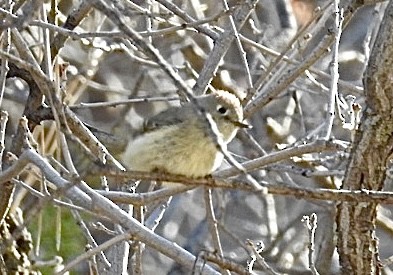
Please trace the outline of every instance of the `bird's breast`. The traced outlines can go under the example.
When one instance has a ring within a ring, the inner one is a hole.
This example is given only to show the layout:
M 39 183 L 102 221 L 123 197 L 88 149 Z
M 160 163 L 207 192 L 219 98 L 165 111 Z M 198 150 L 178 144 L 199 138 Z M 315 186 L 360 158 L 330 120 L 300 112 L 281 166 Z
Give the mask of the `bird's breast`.
M 150 171 L 159 170 L 174 174 L 184 175 L 190 177 L 202 177 L 210 174 L 221 165 L 224 156 L 218 151 L 216 146 L 212 139 L 202 129 L 188 125 L 176 125 L 166 127 L 141 135 L 129 144 L 123 158 L 125 163 L 130 169 L 140 171 Z

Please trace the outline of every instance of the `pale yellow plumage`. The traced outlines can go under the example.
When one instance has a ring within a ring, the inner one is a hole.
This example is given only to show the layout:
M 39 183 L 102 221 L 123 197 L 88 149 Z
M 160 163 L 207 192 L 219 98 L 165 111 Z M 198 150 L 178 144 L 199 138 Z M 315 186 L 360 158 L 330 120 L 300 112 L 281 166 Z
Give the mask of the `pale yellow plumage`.
M 209 135 L 208 126 L 203 118 L 200 117 L 195 109 L 189 102 L 184 105 L 179 107 L 172 107 L 149 119 L 146 123 L 147 132 L 139 136 L 129 144 L 123 156 L 123 161 L 131 170 L 142 171 L 153 171 L 155 170 L 192 177 L 202 177 L 210 174 L 219 167 L 223 159 L 223 156 L 216 145 L 213 138 Z M 198 105 L 211 115 L 216 124 L 223 142 L 224 146 L 232 140 L 236 133 L 238 127 L 247 127 L 242 122 L 243 118 L 242 109 L 239 100 L 233 95 L 227 92 L 219 91 L 216 93 L 197 98 Z

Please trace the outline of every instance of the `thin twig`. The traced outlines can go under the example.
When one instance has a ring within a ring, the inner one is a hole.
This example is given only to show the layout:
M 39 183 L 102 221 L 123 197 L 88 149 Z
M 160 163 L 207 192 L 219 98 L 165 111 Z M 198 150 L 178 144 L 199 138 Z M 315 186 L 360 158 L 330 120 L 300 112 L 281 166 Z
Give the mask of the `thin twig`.
M 83 234 L 87 240 L 90 246 L 94 248 L 98 247 L 98 245 L 94 238 L 90 232 L 90 231 L 86 224 L 80 215 L 80 213 L 74 209 L 71 209 L 71 213 L 74 218 L 79 226 Z M 111 265 L 105 255 L 103 251 L 100 251 L 99 256 L 100 256 L 103 263 L 109 268 Z
M 249 264 L 249 271 L 252 272 L 253 263 L 256 262 L 260 265 L 267 274 L 272 275 L 278 275 L 278 274 L 273 268 L 269 266 L 265 260 L 260 254 L 263 250 L 264 246 L 262 243 L 259 243 L 255 244 L 249 240 L 247 240 L 247 244 L 250 249 L 251 249 L 252 253 L 251 252 L 252 260 Z
M 93 108 L 114 107 L 121 105 L 131 104 L 138 103 L 154 102 L 165 101 L 176 101 L 181 99 L 177 96 L 171 97 L 152 97 L 146 96 L 148 97 L 143 97 L 128 99 L 116 101 L 108 102 L 102 102 L 86 103 L 82 102 L 78 105 L 75 105 L 68 107 L 72 110 L 78 109 Z
M 245 118 L 248 118 L 258 110 L 270 102 L 281 92 L 286 88 L 302 74 L 307 69 L 318 60 L 323 56 L 327 54 L 326 50 L 331 44 L 334 40 L 334 36 L 332 32 L 327 32 L 314 51 L 303 61 L 297 66 L 291 68 L 287 70 L 287 72 L 276 81 L 274 81 L 274 84 L 265 85 L 260 92 L 261 95 L 251 102 L 245 107 L 244 114 Z M 352 1 L 345 6 L 344 13 L 343 26 L 345 26 L 353 16 L 353 10 L 359 7 L 361 3 L 356 3 L 353 5 Z
M 0 106 L 2 106 L 3 99 L 5 88 L 7 74 L 9 70 L 8 63 L 8 58 L 4 57 L 1 61 L 0 76 Z M 7 28 L 5 32 L 3 32 L 3 34 L 2 39 L 0 44 L 2 49 L 5 51 L 3 52 L 9 53 L 11 48 L 11 29 Z
M 326 121 L 325 126 L 326 124 L 325 132 L 321 135 L 325 140 L 329 140 L 331 135 L 333 125 L 335 116 L 335 110 L 337 102 L 338 92 L 338 81 L 339 77 L 338 66 L 339 66 L 338 62 L 339 48 L 342 31 L 343 17 L 343 9 L 339 9 L 339 1 L 335 0 L 334 4 L 335 22 L 333 30 L 334 36 L 334 43 L 333 47 L 332 60 L 330 64 L 331 81 L 330 84 L 330 96 L 328 104 L 328 110 L 326 116 Z
M 198 79 L 196 83 L 193 88 L 196 95 L 200 95 L 204 93 L 213 76 L 217 71 L 220 62 L 225 55 L 232 43 L 235 38 L 235 33 L 237 28 L 241 28 L 246 21 L 250 13 L 254 8 L 257 1 L 253 0 L 247 0 L 247 1 L 240 3 L 236 8 L 233 14 L 233 18 L 236 20 L 237 24 L 234 29 L 231 25 L 228 26 L 215 42 L 213 50 L 210 53 L 206 62 L 205 62 Z
M 193 186 L 185 186 L 179 185 L 172 188 L 166 188 L 146 193 L 131 193 L 119 191 L 111 191 L 95 190 L 100 194 L 117 203 L 132 204 L 136 206 L 145 205 L 168 198 L 175 195 L 183 193 L 194 188 Z M 146 225 L 147 227 L 152 229 L 151 227 Z
M 303 216 L 302 220 L 306 227 L 308 232 L 309 240 L 308 246 L 309 250 L 308 252 L 309 267 L 313 275 L 319 275 L 319 273 L 316 268 L 315 265 L 314 257 L 315 247 L 315 235 L 317 227 L 317 216 L 314 212 L 309 216 Z
M 266 54 L 271 55 L 276 57 L 280 56 L 280 53 L 273 50 L 248 38 L 241 34 L 240 35 L 241 40 L 249 45 L 254 47 L 258 50 Z M 351 83 L 344 81 L 340 79 L 338 83 L 341 89 L 346 90 L 357 95 L 361 95 L 363 92 L 363 87 L 360 86 L 356 86 Z M 330 80 L 330 75 L 312 66 L 305 71 L 305 72 L 309 78 L 311 76 L 308 72 L 312 73 L 318 76 L 324 80 Z M 283 56 L 283 62 L 284 60 L 287 64 L 291 64 L 297 66 L 301 63 L 300 62 L 295 60 L 290 59 L 288 56 Z
M 323 56 L 327 53 L 326 49 L 331 43 L 331 36 L 332 36 L 329 32 L 323 39 L 315 50 L 303 61 L 299 65 L 295 67 L 288 69 L 285 74 L 281 76 L 279 80 L 274 84 L 265 85 L 260 92 L 261 95 L 247 105 L 244 110 L 244 114 L 245 118 L 248 118 L 258 110 L 270 102 L 281 92 L 286 88 L 303 73 L 307 69 Z
M 1 110 L 0 113 L 0 171 L 4 170 L 3 169 L 3 156 L 5 148 L 5 141 L 6 127 L 8 120 L 9 116 L 7 111 Z
M 233 16 L 230 13 L 229 17 L 230 25 L 234 34 L 237 48 L 240 54 L 240 58 L 243 64 L 243 69 L 244 67 L 248 88 L 251 89 L 253 88 L 253 84 L 252 79 L 250 72 L 249 65 L 247 59 L 246 52 L 245 52 L 240 39 L 239 37 L 239 33 L 235 24 Z M 229 11 L 229 6 L 227 0 L 222 0 L 224 7 L 225 11 Z
M 64 266 L 64 268 L 60 271 L 54 274 L 59 275 L 60 275 L 64 274 L 78 264 L 83 261 L 88 259 L 93 256 L 99 253 L 101 253 L 105 250 L 119 243 L 132 238 L 132 236 L 131 232 L 125 232 L 125 233 L 118 235 L 103 243 L 89 250 L 84 253 L 79 255 L 74 259 Z
M 214 210 L 212 198 L 212 190 L 209 188 L 205 188 L 204 191 L 204 197 L 206 212 L 206 217 L 210 233 L 212 238 L 215 251 L 220 257 L 223 257 L 223 251 L 217 226 L 217 219 L 216 221 Z M 228 274 L 229 270 L 221 269 L 221 273 L 224 274 Z
M 162 5 L 167 9 L 182 19 L 188 24 L 191 24 L 198 21 L 189 15 L 183 10 L 177 6 L 176 5 L 176 4 L 171 1 L 163 0 L 155 0 Z M 202 25 L 199 25 L 195 28 L 200 32 L 205 34 L 210 37 L 214 40 L 218 38 L 218 34 L 212 29 L 206 26 Z
M 268 68 L 263 73 L 256 81 L 254 87 L 254 89 L 251 89 L 244 102 L 244 103 L 248 103 L 257 91 L 262 87 L 266 85 L 266 81 L 269 77 L 274 68 L 277 68 L 277 65 L 283 60 L 285 60 L 285 58 L 290 49 L 292 49 L 295 43 L 297 43 L 300 36 L 304 35 L 305 32 L 314 21 L 326 10 L 329 5 L 326 5 L 325 7 L 314 14 L 312 19 L 300 29 L 297 33 L 288 43 L 284 50 L 270 63 Z M 276 72 L 275 75 L 277 76 L 280 74 Z

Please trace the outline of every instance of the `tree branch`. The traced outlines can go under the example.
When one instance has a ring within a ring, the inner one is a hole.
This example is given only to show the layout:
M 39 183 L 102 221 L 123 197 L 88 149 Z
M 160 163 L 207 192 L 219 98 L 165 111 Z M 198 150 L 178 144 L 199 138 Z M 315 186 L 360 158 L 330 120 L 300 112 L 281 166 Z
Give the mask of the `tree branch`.
M 366 189 L 371 190 L 379 190 L 383 188 L 386 175 L 386 170 L 393 151 L 393 117 L 391 112 L 393 104 L 393 86 L 391 81 L 392 75 L 391 69 L 393 65 L 393 35 L 391 31 L 393 27 L 393 1 L 390 1 L 386 9 L 385 14 L 376 39 L 365 74 L 364 80 L 367 105 L 359 130 L 356 135 L 347 171 L 343 185 L 343 189 L 356 190 Z M 381 269 L 378 248 L 378 242 L 375 235 L 377 203 L 357 203 L 343 202 L 338 205 L 337 218 L 338 251 L 340 255 L 340 262 L 343 274 L 381 274 Z

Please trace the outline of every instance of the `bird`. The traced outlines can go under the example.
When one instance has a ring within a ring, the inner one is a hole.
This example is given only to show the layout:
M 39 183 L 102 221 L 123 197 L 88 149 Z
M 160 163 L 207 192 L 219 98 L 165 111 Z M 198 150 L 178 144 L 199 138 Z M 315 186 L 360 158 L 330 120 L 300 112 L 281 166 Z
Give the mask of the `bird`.
M 217 143 L 217 138 L 225 148 L 234 137 L 239 128 L 249 128 L 248 124 L 243 121 L 243 113 L 240 101 L 234 94 L 221 90 L 216 91 L 206 95 L 195 97 L 196 104 L 188 102 L 180 106 L 173 106 L 146 120 L 143 133 L 129 143 L 122 158 L 125 165 L 131 170 L 149 172 L 162 172 L 195 178 L 208 176 L 220 166 L 224 157 Z M 209 130 L 210 125 L 203 113 L 210 115 L 217 128 L 217 137 L 213 136 Z

